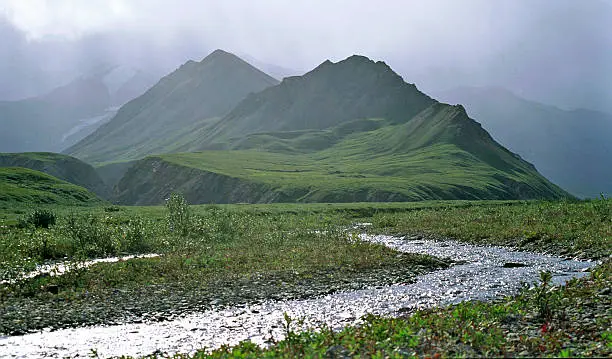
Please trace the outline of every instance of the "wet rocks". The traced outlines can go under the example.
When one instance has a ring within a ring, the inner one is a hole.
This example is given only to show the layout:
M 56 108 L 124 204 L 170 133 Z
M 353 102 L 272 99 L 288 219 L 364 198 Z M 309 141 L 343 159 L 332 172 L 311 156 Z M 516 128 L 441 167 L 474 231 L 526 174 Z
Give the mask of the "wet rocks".
M 522 263 L 510 262 L 506 262 L 503 264 L 503 268 L 519 268 L 528 266 L 529 265 Z

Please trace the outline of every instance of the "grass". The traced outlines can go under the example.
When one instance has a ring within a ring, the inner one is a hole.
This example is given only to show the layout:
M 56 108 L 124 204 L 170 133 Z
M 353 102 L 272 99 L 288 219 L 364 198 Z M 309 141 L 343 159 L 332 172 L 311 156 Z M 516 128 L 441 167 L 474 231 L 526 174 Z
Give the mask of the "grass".
M 402 234 L 423 232 L 437 236 L 451 236 L 459 240 L 477 244 L 518 245 L 522 244 L 532 250 L 555 252 L 577 255 L 586 258 L 605 258 L 604 262 L 595 268 L 587 279 L 573 280 L 563 287 L 551 287 L 544 273 L 544 283 L 537 287 L 523 290 L 519 295 L 492 302 L 465 302 L 449 307 L 417 311 L 398 318 L 367 316 L 363 325 L 348 327 L 338 332 L 326 327 L 304 332 L 294 332 L 290 324 L 299 318 L 288 319 L 285 339 L 274 343 L 267 349 L 246 341 L 232 347 L 227 346 L 211 351 L 200 351 L 194 354 L 169 356 L 176 358 L 193 358 L 362 357 L 385 358 L 424 357 L 529 357 L 538 356 L 569 357 L 584 356 L 609 357 L 612 353 L 612 320 L 610 291 L 612 280 L 612 262 L 608 259 L 612 253 L 610 242 L 612 235 L 612 200 L 599 200 L 568 202 L 515 202 L 503 205 L 482 203 L 469 206 L 439 206 L 409 210 L 378 213 L 359 219 L 373 222 L 372 232 Z
M 59 179 L 85 188 L 104 198 L 110 194 L 110 188 L 107 188 L 96 172 L 94 168 L 78 159 L 62 154 L 46 152 L 26 152 L 24 153 L 0 153 L 0 167 L 20 167 L 42 172 L 55 177 Z M 31 203 L 37 203 L 33 199 Z
M 8 210 L 25 207 L 32 203 L 47 205 L 89 205 L 103 203 L 100 199 L 84 188 L 61 180 L 57 178 L 41 172 L 24 168 L 12 167 L 0 168 L 0 209 L 4 210 Z
M 174 311 L 178 303 L 186 302 L 186 310 L 199 310 L 219 292 L 226 305 L 270 298 L 283 299 L 299 297 L 300 283 L 340 290 L 348 288 L 326 281 L 329 274 L 347 281 L 368 284 L 363 275 L 384 282 L 410 277 L 405 270 L 444 266 L 429 257 L 401 255 L 384 247 L 352 241 L 338 229 L 356 222 L 372 222 L 370 232 L 400 234 L 421 233 L 433 238 L 449 236 L 470 243 L 514 246 L 535 251 L 605 259 L 586 279 L 574 280 L 564 287 L 538 287 L 492 303 L 469 302 L 449 307 L 409 313 L 399 318 L 366 317 L 364 325 L 344 328 L 340 333 L 325 328 L 304 332 L 293 332 L 288 322 L 286 338 L 265 349 L 248 342 L 207 352 L 175 356 L 179 358 L 360 356 L 364 357 L 459 356 L 610 356 L 612 348 L 610 287 L 612 200 L 603 199 L 586 201 L 529 201 L 472 202 L 466 201 L 411 203 L 224 205 L 186 207 L 178 202 L 176 210 L 185 210 L 186 216 L 169 216 L 165 207 L 125 207 L 111 206 L 81 209 L 75 216 L 82 219 L 97 218 L 98 236 L 110 235 L 113 253 L 160 252 L 163 257 L 101 264 L 61 277 L 38 277 L 11 288 L 4 286 L 3 305 L 23 306 L 21 313 L 45 313 L 58 327 L 114 321 L 123 321 L 143 315 L 150 307 L 160 311 Z M 18 228 L 8 219 L 0 230 L 0 259 L 11 263 L 15 274 L 21 262 L 33 257 L 36 263 L 43 261 L 43 247 L 57 258 L 67 257 L 82 258 L 77 238 L 70 235 L 70 209 L 56 207 L 57 224 L 46 229 Z M 11 324 L 3 331 L 17 333 L 50 325 L 33 314 L 22 319 L 20 326 Z M 186 219 L 188 230 L 180 234 L 170 230 L 169 221 L 181 222 Z M 69 301 L 71 310 L 58 310 L 57 297 Z M 10 312 L 0 323 L 15 323 Z M 58 294 L 50 294 L 46 288 L 57 288 Z M 383 271 L 390 275 L 377 277 Z
M 180 200 L 167 209 L 155 208 L 148 212 L 138 209 L 110 206 L 77 212 L 56 210 L 56 224 L 45 228 L 6 226 L 0 227 L 0 279 L 10 281 L 0 286 L 0 300 L 3 308 L 22 308 L 22 311 L 0 311 L 0 333 L 21 333 L 46 327 L 66 327 L 78 324 L 98 324 L 128 320 L 138 313 L 145 313 L 156 308 L 170 316 L 177 311 L 195 311 L 219 301 L 227 305 L 273 298 L 286 299 L 343 290 L 410 281 L 415 274 L 446 267 L 449 263 L 428 256 L 401 254 L 383 246 L 358 241 L 341 229 L 351 220 L 335 212 L 294 213 L 282 210 L 275 213 L 211 206 L 191 208 Z M 61 276 L 40 276 L 19 281 L 20 274 L 50 260 L 69 261 L 73 271 Z M 85 259 L 134 253 L 159 253 L 161 257 L 136 259 L 112 263 L 100 263 L 83 270 L 77 268 Z M 70 301 L 70 308 L 61 307 L 62 301 Z M 176 302 L 187 304 L 177 309 Z M 34 313 L 48 313 L 44 318 Z
M 376 232 L 386 232 L 394 234 L 419 233 L 448 237 L 475 244 L 501 245 L 536 251 L 547 251 L 562 255 L 585 258 L 606 258 L 612 254 L 612 199 L 596 199 L 598 200 L 574 201 L 517 202 L 509 206 L 482 205 L 465 208 L 449 207 L 440 207 L 430 210 L 375 214 L 371 220 L 373 224 L 372 230 Z
M 312 131 L 267 132 L 229 139 L 227 143 L 206 147 L 207 151 L 156 155 L 138 161 L 122 180 L 118 201 L 127 204 L 159 204 L 168 191 L 182 191 L 192 203 L 277 202 L 304 202 L 413 201 L 439 199 L 547 199 L 572 198 L 569 194 L 542 177 L 534 167 L 499 145 L 478 125 L 469 119 L 461 107 L 435 104 L 407 121 L 398 123 L 380 119 L 355 119 L 335 127 Z
M 308 202 L 413 201 L 443 199 L 489 199 L 556 198 L 569 195 L 548 182 L 531 169 L 526 167 L 520 170 L 502 171 L 482 161 L 473 155 L 452 144 L 434 145 L 405 153 L 399 152 L 382 153 L 353 150 L 350 144 L 342 143 L 347 146 L 308 154 L 293 154 L 256 151 L 212 151 L 155 156 L 136 163 L 135 170 L 124 179 L 121 195 L 117 198 L 123 203 L 158 203 L 164 195 L 162 183 L 182 192 L 194 203 L 218 202 Z M 225 186 L 229 182 L 227 196 L 218 197 L 215 188 Z M 200 176 L 208 185 L 203 187 L 193 185 L 194 176 Z M 148 188 L 148 192 L 138 192 L 135 188 Z M 159 168 L 155 174 L 149 173 L 152 167 Z M 248 186 L 248 191 L 239 190 Z

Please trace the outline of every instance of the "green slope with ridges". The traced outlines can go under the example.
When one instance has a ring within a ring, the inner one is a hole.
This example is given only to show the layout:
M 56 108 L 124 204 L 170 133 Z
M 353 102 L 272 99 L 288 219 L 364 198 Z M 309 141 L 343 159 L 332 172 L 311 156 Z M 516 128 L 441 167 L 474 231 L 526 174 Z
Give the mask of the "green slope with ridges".
M 306 153 L 279 151 L 275 152 L 250 150 L 218 151 L 172 154 L 153 157 L 137 162 L 118 185 L 120 203 L 159 204 L 173 191 L 182 191 L 192 203 L 225 202 L 293 202 L 408 201 L 430 199 L 502 199 L 557 198 L 569 195 L 539 175 L 533 167 L 494 142 L 479 125 L 467 117 L 463 107 L 435 104 L 405 123 L 388 125 L 369 131 L 345 134 L 323 150 Z M 291 142 L 305 134 L 291 133 L 267 135 L 283 141 L 289 147 L 296 148 Z M 324 139 L 335 131 L 319 132 Z M 316 137 L 316 131 L 308 134 Z
M 63 181 L 57 178 L 41 172 L 29 169 L 17 167 L 5 167 L 0 169 L 0 206 L 7 208 L 24 205 L 50 204 L 57 205 L 93 205 L 103 203 L 96 195 L 82 187 Z
M 57 178 L 85 188 L 104 198 L 110 197 L 110 189 L 103 181 L 93 167 L 86 163 L 78 159 L 69 156 L 56 153 L 46 152 L 27 152 L 25 153 L 0 153 L 0 167 L 18 167 L 27 168 L 46 173 Z

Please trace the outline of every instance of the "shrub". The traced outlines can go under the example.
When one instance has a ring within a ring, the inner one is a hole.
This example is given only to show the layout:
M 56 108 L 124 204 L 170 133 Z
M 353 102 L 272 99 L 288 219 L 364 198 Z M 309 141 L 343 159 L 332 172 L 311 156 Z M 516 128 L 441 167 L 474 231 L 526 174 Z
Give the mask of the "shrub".
M 147 225 L 141 217 L 137 217 L 130 219 L 123 229 L 123 236 L 121 240 L 121 244 L 122 250 L 132 253 L 145 253 L 151 251 L 151 244 L 147 240 L 147 232 L 146 234 Z
M 115 205 L 110 205 L 112 206 L 108 206 L 104 207 L 104 212 L 109 213 L 121 211 L 121 209 L 120 207 Z
M 183 195 L 174 192 L 166 201 L 166 207 L 168 211 L 167 218 L 169 231 L 186 237 L 189 234 L 191 226 L 189 206 Z
M 75 253 L 89 257 L 102 256 L 116 254 L 118 245 L 113 238 L 113 229 L 101 222 L 99 218 L 93 215 L 83 216 L 72 214 L 68 215 L 66 223 L 65 230 L 75 245 Z
M 23 228 L 31 226 L 38 228 L 48 228 L 56 223 L 56 217 L 55 213 L 49 210 L 40 209 L 36 209 L 25 216 L 19 219 L 19 227 Z
M 558 304 L 558 299 L 551 282 L 552 280 L 552 276 L 551 272 L 547 271 L 542 271 L 540 274 L 541 285 L 536 288 L 536 292 L 535 299 L 538 311 L 538 316 L 548 322 L 550 322 L 553 318 L 555 310 Z

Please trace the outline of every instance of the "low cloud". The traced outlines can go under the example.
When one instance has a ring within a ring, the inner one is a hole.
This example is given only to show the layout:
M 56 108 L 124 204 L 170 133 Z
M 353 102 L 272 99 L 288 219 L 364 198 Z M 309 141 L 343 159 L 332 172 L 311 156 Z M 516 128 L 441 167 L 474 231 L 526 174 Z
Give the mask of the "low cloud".
M 240 54 L 247 54 L 263 62 L 306 71 L 326 59 L 338 60 L 355 53 L 386 61 L 410 82 L 416 82 L 426 89 L 438 89 L 455 85 L 492 85 L 505 86 L 533 98 L 562 103 L 568 107 L 611 101 L 612 34 L 608 29 L 612 19 L 612 7 L 609 0 L 497 0 L 461 0 L 408 1 L 322 0 L 296 1 L 274 0 L 248 1 L 235 0 L 215 1 L 161 0 L 3 0 L 0 10 L 13 32 L 20 34 L 18 51 L 41 54 L 54 63 L 66 62 L 78 68 L 94 61 L 127 62 L 142 66 L 154 65 L 165 71 L 190 58 L 198 60 L 215 48 L 221 48 Z M 579 91 L 569 87 L 579 83 Z

